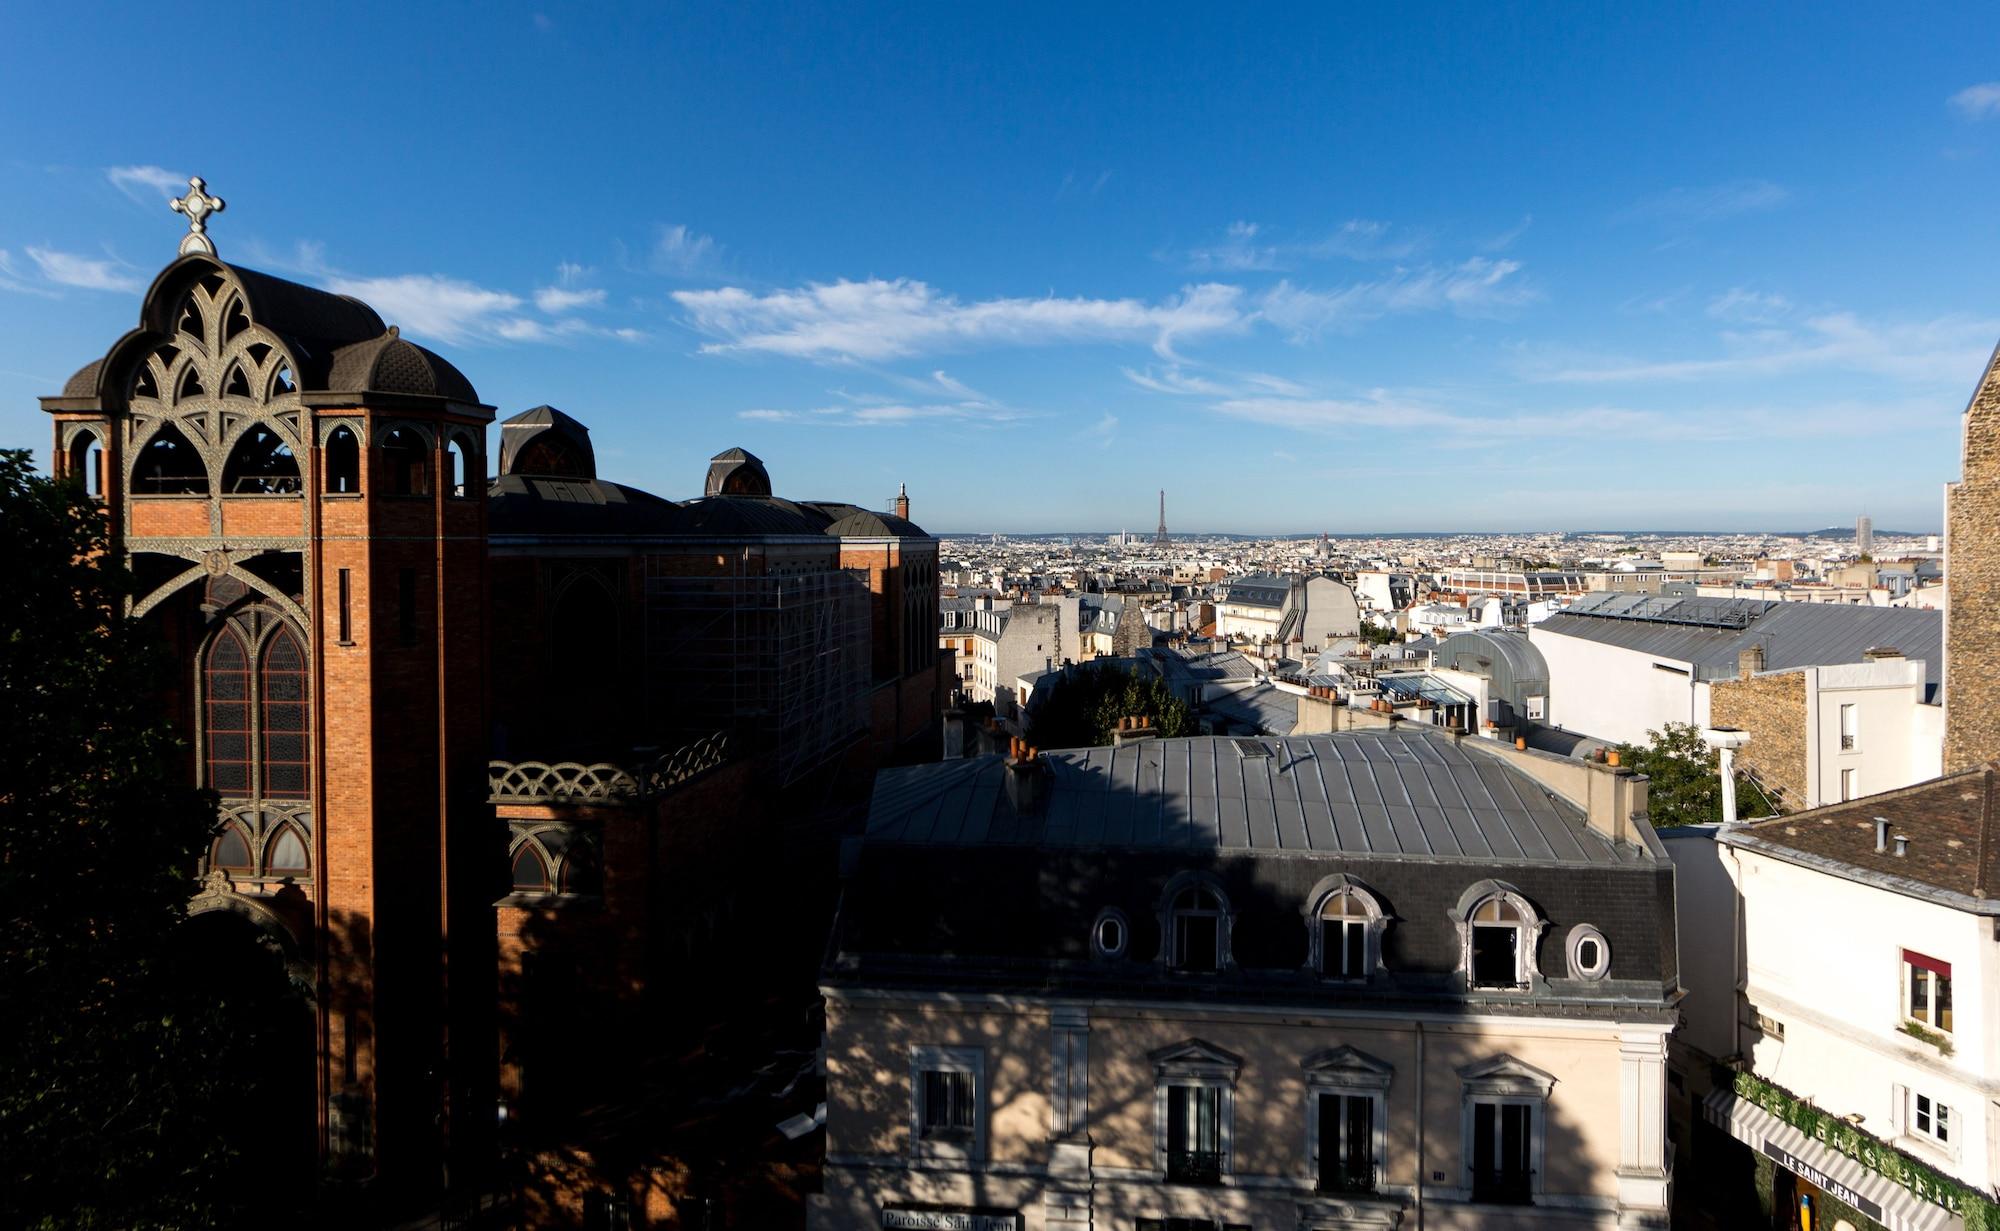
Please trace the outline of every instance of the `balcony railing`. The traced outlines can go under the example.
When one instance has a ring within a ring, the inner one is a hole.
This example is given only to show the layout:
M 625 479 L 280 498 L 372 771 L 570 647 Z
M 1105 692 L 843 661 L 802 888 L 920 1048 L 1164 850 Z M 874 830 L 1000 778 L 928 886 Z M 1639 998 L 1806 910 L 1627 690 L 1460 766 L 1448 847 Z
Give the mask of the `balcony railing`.
M 1474 1171 L 1472 1199 L 1476 1202 L 1495 1204 L 1530 1204 L 1532 1200 L 1532 1171 L 1516 1170 Z
M 1167 1177 L 1170 1182 L 1197 1185 L 1217 1185 L 1221 1183 L 1223 1155 L 1219 1152 L 1204 1151 L 1176 1150 L 1168 1153 Z
M 1370 1162 L 1351 1162 L 1322 1166 L 1318 1186 L 1318 1192 L 1333 1194 L 1353 1194 L 1374 1192 L 1376 1187 L 1376 1174 L 1374 1164 Z

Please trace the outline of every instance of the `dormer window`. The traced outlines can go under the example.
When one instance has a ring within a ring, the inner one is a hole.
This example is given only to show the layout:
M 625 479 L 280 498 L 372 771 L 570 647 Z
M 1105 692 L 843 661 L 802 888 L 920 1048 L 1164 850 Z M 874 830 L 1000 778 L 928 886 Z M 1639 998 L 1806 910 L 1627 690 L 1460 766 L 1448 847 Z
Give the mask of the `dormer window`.
M 1505 900 L 1496 898 L 1485 901 L 1475 910 L 1472 922 L 1471 976 L 1474 987 L 1495 988 L 1511 988 L 1523 984 L 1520 958 L 1523 919 L 1518 908 Z
M 1204 879 L 1189 881 L 1178 878 L 1169 887 L 1167 916 L 1163 931 L 1166 951 L 1164 955 L 1170 970 L 1194 973 L 1213 973 L 1224 968 L 1229 961 L 1229 906 L 1219 888 Z
M 1370 978 L 1378 964 L 1384 915 L 1376 898 L 1351 877 L 1341 873 L 1319 883 L 1310 899 L 1308 924 L 1311 930 L 1310 966 L 1320 977 L 1331 980 L 1360 981 Z
M 1524 896 L 1504 882 L 1488 880 L 1472 886 L 1459 900 L 1458 915 L 1462 946 L 1461 965 L 1470 988 L 1484 990 L 1520 990 L 1528 988 L 1539 973 L 1534 952 L 1543 922 Z

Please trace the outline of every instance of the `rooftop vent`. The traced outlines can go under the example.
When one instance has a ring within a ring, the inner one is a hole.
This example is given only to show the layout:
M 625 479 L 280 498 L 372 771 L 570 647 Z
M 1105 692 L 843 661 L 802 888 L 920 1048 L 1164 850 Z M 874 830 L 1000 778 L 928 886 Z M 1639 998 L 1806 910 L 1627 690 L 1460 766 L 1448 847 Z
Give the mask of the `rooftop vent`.
M 1231 741 L 1241 759 L 1249 759 L 1268 758 L 1271 754 L 1270 749 L 1260 741 L 1252 739 L 1238 738 Z
M 1894 846 L 1894 855 L 1900 858 L 1906 855 L 1909 842 L 1908 836 L 1897 835 L 1892 839 Z
M 1877 816 L 1874 820 L 1876 833 L 1875 850 L 1878 854 L 1886 851 L 1890 827 L 1890 823 L 1887 818 Z

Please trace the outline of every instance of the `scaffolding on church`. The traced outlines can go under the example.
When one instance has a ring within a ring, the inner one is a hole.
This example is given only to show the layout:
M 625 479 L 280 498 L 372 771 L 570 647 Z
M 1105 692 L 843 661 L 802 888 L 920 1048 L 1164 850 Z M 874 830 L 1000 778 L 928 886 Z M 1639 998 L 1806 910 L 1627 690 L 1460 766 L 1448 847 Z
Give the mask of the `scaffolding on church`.
M 655 711 L 655 728 L 726 729 L 772 754 L 782 784 L 826 762 L 864 731 L 870 666 L 870 596 L 866 571 L 838 569 L 798 573 L 752 574 L 740 559 L 727 575 L 689 576 L 667 571 L 685 564 L 684 558 L 648 557 L 646 579 L 648 703 Z

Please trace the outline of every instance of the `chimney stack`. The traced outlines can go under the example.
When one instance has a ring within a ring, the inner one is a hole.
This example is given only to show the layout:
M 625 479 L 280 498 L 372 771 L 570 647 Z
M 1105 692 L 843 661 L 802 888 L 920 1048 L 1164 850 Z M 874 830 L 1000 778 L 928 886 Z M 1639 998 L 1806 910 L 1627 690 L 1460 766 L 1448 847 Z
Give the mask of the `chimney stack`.
M 899 492 L 894 502 L 893 511 L 898 518 L 907 520 L 909 516 L 909 500 L 907 495 L 906 484 L 899 483 Z
M 1747 680 L 1765 670 L 1766 660 L 1765 647 L 1760 643 L 1745 647 L 1739 654 L 1739 679 Z

